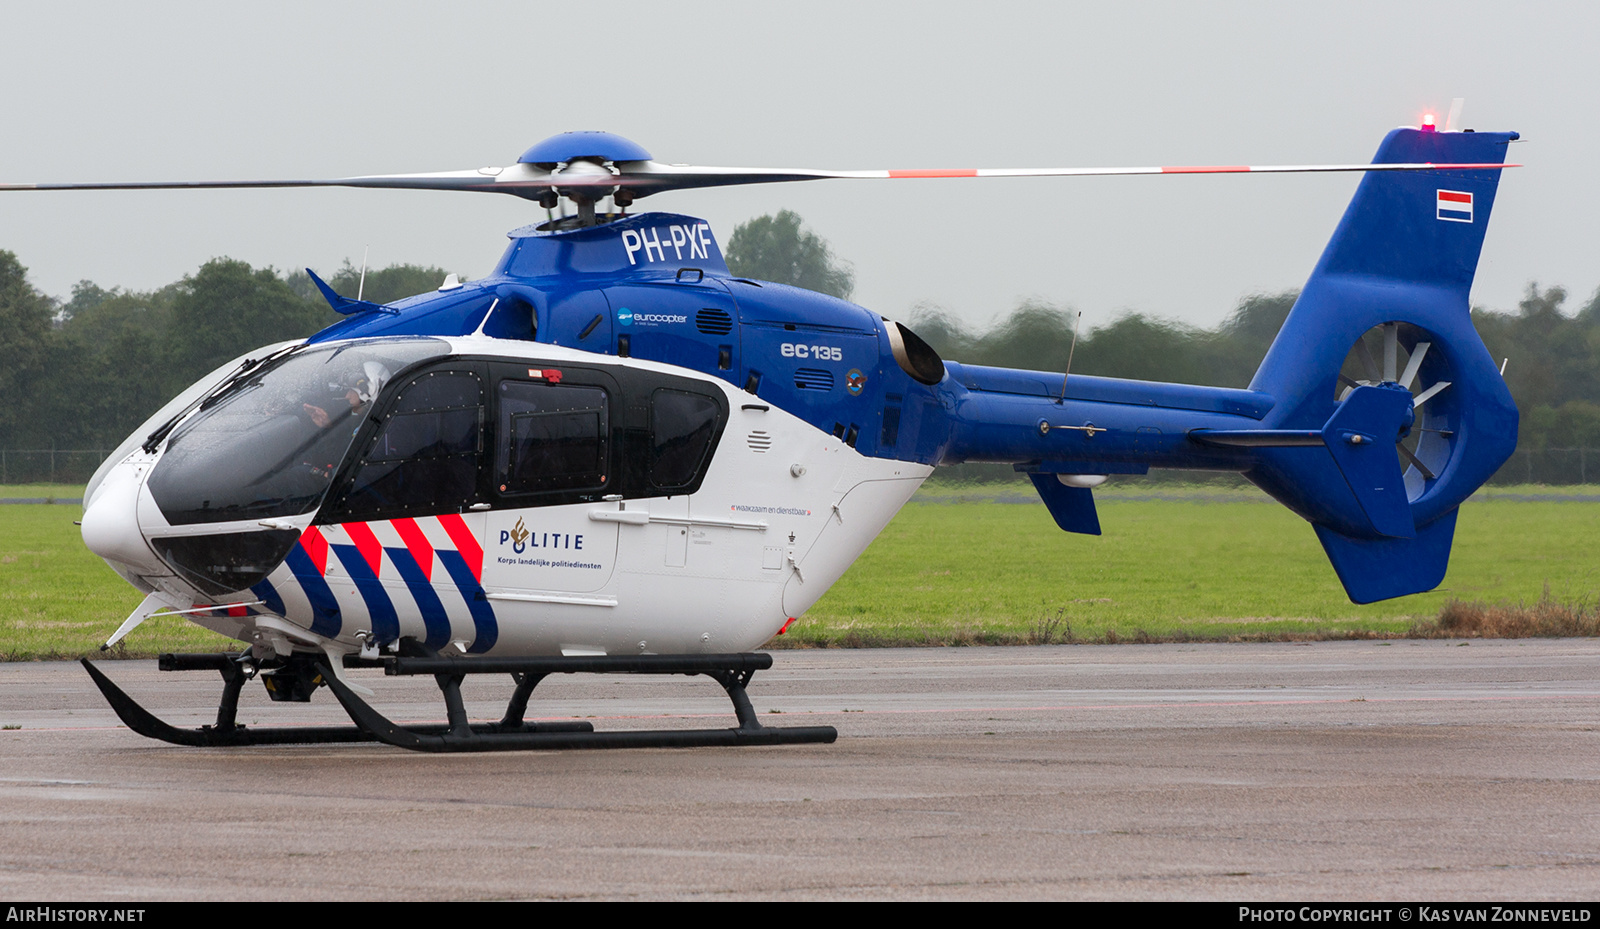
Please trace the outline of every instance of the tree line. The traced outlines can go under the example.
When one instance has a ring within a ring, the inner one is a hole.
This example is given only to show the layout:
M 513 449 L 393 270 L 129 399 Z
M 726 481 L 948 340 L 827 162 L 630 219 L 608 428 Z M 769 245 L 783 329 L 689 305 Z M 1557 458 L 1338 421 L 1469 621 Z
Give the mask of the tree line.
M 1070 351 L 1074 373 L 1241 388 L 1247 386 L 1298 295 L 1290 290 L 1279 294 L 1246 296 L 1218 327 L 1206 329 L 1130 311 L 1101 326 L 1084 329 L 1072 350 L 1072 330 L 1077 316 L 1066 307 L 1035 299 L 1025 300 L 987 331 L 972 331 L 935 306 L 919 306 L 907 323 L 946 358 L 972 363 L 1055 371 L 1065 370 Z M 1505 379 L 1521 413 L 1519 449 L 1600 448 L 1600 291 L 1574 312 L 1567 312 L 1565 288 L 1530 285 L 1514 311 L 1474 307 L 1471 316 L 1493 359 L 1506 361 Z
M 986 330 L 974 330 L 931 303 L 914 307 L 905 321 L 947 359 L 969 363 L 1065 372 L 1070 354 L 1072 371 L 1084 374 L 1240 388 L 1247 386 L 1298 295 L 1296 291 L 1245 296 L 1221 325 L 1207 329 L 1133 312 L 1083 330 L 1072 348 L 1077 315 L 1066 306 L 1035 298 L 1025 299 Z M 1519 451 L 1570 448 L 1600 448 L 1600 290 L 1573 313 L 1566 308 L 1567 290 L 1531 283 L 1514 311 L 1475 307 L 1472 318 L 1492 357 L 1506 360 L 1505 378 L 1522 414 Z M 790 210 L 742 223 L 729 240 L 725 257 L 735 275 L 788 283 L 848 299 L 854 281 L 853 270 Z
M 285 274 L 229 258 L 214 259 L 181 280 L 146 293 L 81 281 L 66 300 L 51 299 L 32 286 L 16 254 L 0 250 L 0 448 L 112 448 L 164 402 L 207 372 L 252 347 L 308 335 L 338 320 L 303 270 Z M 1231 387 L 1246 386 L 1296 298 L 1294 291 L 1245 297 L 1219 326 L 1205 329 L 1132 311 L 1082 331 L 1073 349 L 1074 314 L 1067 306 L 1033 298 L 1023 300 L 986 330 L 967 327 L 933 304 L 913 307 L 906 322 L 945 357 L 955 361 L 1054 371 L 1065 371 L 1070 351 L 1074 373 Z M 1504 376 L 1523 415 L 1519 449 L 1600 447 L 1600 292 L 1571 312 L 1564 288 L 1532 285 L 1513 310 L 1473 308 L 1473 319 L 1494 359 L 1509 358 Z M 735 275 L 804 286 L 848 298 L 854 272 L 789 210 L 740 225 L 728 241 L 726 258 Z M 363 297 L 380 304 L 437 288 L 447 274 L 442 268 L 401 265 L 367 272 Z M 355 296 L 361 271 L 347 262 L 327 279 L 342 295 Z
M 111 449 L 169 399 L 208 372 L 254 347 L 309 335 L 339 320 L 303 270 L 286 274 L 227 258 L 214 259 L 180 281 L 146 292 L 104 287 L 82 280 L 64 302 L 43 295 L 28 282 L 25 268 L 13 253 L 0 250 L 0 448 Z M 400 265 L 366 273 L 363 299 L 383 303 L 437 288 L 447 275 L 443 269 Z M 347 262 L 327 280 L 340 294 L 356 295 L 362 272 Z

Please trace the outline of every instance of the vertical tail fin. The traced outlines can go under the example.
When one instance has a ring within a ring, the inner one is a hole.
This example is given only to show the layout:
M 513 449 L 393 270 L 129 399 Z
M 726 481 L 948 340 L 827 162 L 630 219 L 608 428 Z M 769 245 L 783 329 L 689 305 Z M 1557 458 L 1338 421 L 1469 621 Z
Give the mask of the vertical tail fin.
M 1364 177 L 1331 240 L 1251 384 L 1278 400 L 1264 425 L 1276 429 L 1323 429 L 1327 447 L 1263 448 L 1249 478 L 1312 523 L 1352 601 L 1366 602 L 1433 589 L 1443 579 L 1458 506 L 1499 468 L 1516 446 L 1518 414 L 1502 379 L 1471 322 L 1468 299 L 1501 171 L 1489 169 L 1370 173 Z M 1440 132 L 1399 129 L 1386 136 L 1373 163 L 1501 164 L 1515 133 Z M 1410 389 L 1411 403 L 1372 402 L 1367 386 Z M 1364 441 L 1386 447 L 1354 452 Z M 1355 373 L 1340 372 L 1353 353 Z

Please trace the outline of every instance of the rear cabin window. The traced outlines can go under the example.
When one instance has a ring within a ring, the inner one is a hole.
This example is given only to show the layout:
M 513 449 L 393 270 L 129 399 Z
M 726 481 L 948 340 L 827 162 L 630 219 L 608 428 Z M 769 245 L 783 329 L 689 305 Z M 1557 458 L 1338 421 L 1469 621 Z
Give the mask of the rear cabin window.
M 501 494 L 509 495 L 599 489 L 607 483 L 608 438 L 610 434 L 608 392 L 600 387 L 505 380 L 499 383 L 499 438 L 496 459 L 495 483 Z
M 667 490 L 685 487 L 695 482 L 704 469 L 708 453 L 717 430 L 719 407 L 713 398 L 700 394 L 663 388 L 653 391 L 651 399 L 651 460 L 649 479 L 654 488 Z

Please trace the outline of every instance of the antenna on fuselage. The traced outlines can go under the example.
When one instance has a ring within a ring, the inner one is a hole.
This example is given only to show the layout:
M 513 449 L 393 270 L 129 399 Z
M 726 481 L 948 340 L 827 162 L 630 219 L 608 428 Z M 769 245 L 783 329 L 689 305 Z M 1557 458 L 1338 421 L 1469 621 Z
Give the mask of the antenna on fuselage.
M 370 245 L 364 246 L 363 260 L 358 287 L 358 291 L 357 302 L 361 301 L 364 293 L 364 282 Z
M 1070 375 L 1070 369 L 1075 351 L 1075 347 L 1081 325 L 1082 312 L 1078 311 L 1075 322 L 1073 336 L 1069 349 L 1069 356 L 1063 378 L 1063 382 L 1060 395 L 1057 404 L 1064 404 L 1064 400 L 1067 380 Z

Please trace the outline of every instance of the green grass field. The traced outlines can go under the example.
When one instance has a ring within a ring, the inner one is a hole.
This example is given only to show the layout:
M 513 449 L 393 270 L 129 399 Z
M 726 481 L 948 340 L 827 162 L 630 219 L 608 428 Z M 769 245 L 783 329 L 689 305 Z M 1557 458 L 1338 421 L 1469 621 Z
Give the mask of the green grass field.
M 0 499 L 31 499 L 62 500 L 81 499 L 86 485 L 46 483 L 34 483 L 32 484 L 14 484 L 0 485 Z
M 1600 559 L 1593 544 L 1600 535 L 1600 488 L 1498 488 L 1463 505 L 1449 575 L 1436 592 L 1360 607 L 1347 601 L 1308 524 L 1249 487 L 1191 488 L 1126 482 L 1098 493 L 1103 537 L 1077 536 L 1059 531 L 1041 504 L 994 502 L 994 498 L 1029 499 L 1029 485 L 929 486 L 908 505 L 838 584 L 775 645 L 930 644 L 998 643 L 1048 640 L 1222 639 L 1404 634 L 1414 623 L 1431 621 L 1449 599 L 1534 603 L 1547 591 L 1556 600 L 1594 604 L 1600 591 Z M 60 505 L 4 505 L 0 507 L 0 660 L 85 655 L 106 639 L 141 597 L 83 546 L 77 532 L 78 507 Z M 155 618 L 141 626 L 126 643 L 129 656 L 226 647 L 228 641 L 183 620 Z M 0 498 L 46 495 L 1 486 Z M 57 496 L 79 497 L 82 487 L 64 487 Z
M 1064 534 L 1040 505 L 968 502 L 990 490 L 931 488 L 905 508 L 844 578 L 789 631 L 802 642 L 897 642 L 1026 641 L 1044 638 L 1042 625 L 1057 617 L 1079 639 L 1290 637 L 1405 633 L 1414 622 L 1433 620 L 1448 600 L 1536 603 L 1547 588 L 1555 599 L 1593 602 L 1600 587 L 1600 561 L 1587 541 L 1600 535 L 1600 494 L 1591 502 L 1474 499 L 1462 507 L 1450 570 L 1439 590 L 1361 607 L 1348 601 L 1309 524 L 1252 489 L 1224 490 L 1207 500 L 1169 488 L 1141 490 L 1126 483 L 1098 500 L 1102 537 Z M 1024 487 L 999 491 L 1003 497 L 1023 496 Z M 1125 499 L 1157 493 L 1176 499 Z
M 86 549 L 73 522 L 81 517 L 80 507 L 65 505 L 0 505 L 0 661 L 75 656 L 94 652 L 143 598 L 102 561 Z M 227 640 L 182 619 L 155 617 L 139 627 L 126 653 L 146 656 L 173 650 L 214 650 Z M 0 487 L 0 497 L 35 497 L 43 494 L 18 492 L 15 485 Z M 82 496 L 79 486 L 61 497 Z

